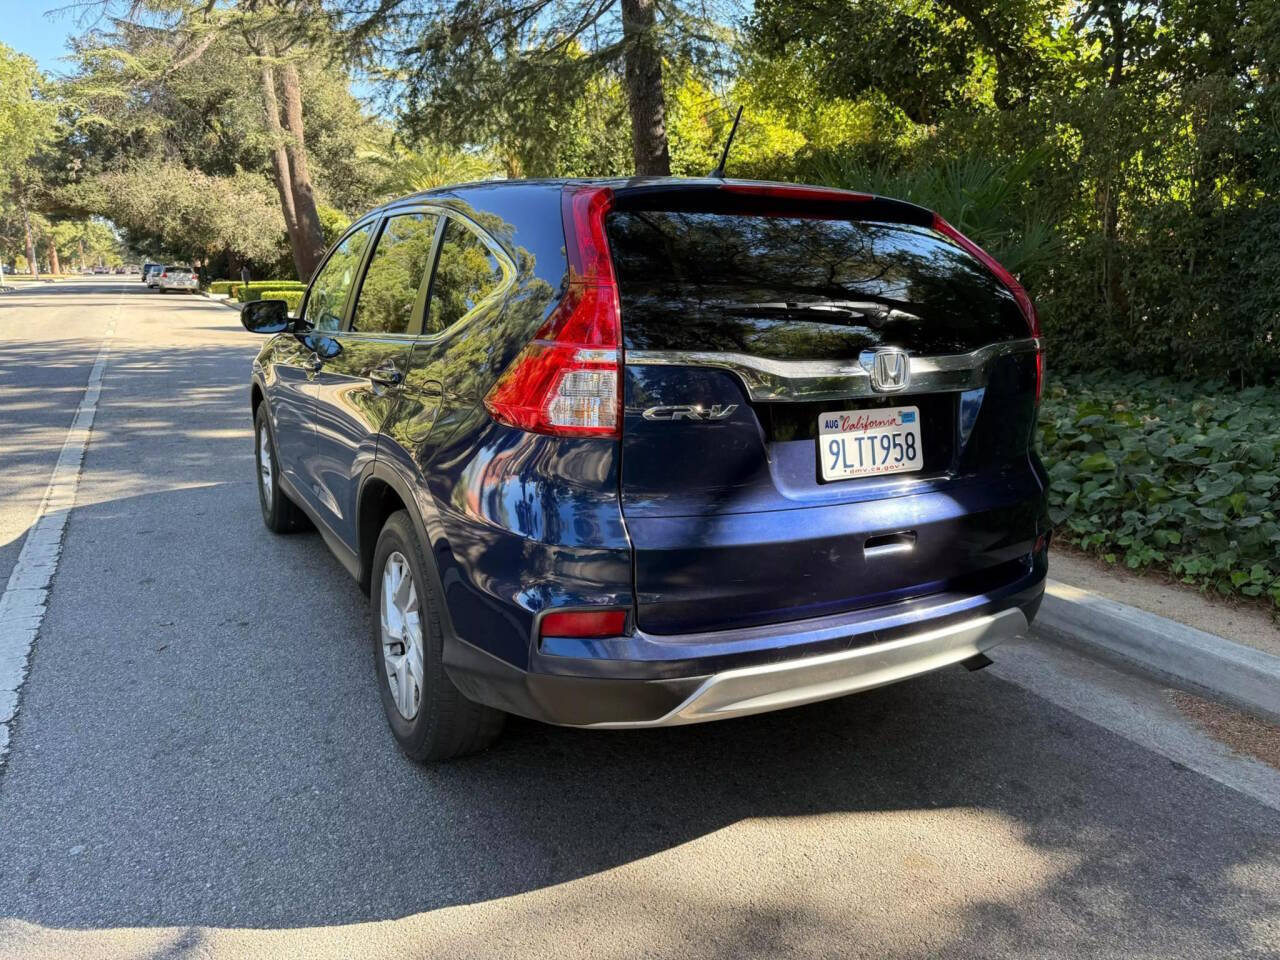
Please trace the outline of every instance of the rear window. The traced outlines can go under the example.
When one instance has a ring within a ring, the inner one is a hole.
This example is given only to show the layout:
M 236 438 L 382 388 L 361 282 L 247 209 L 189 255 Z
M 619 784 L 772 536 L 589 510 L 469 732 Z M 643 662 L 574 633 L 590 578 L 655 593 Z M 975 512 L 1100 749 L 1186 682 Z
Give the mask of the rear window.
M 933 354 L 967 352 L 992 342 L 1027 337 L 1027 325 L 1008 290 L 980 263 L 927 227 L 900 223 L 678 210 L 624 210 L 611 213 L 607 226 L 621 296 L 624 343 L 628 349 L 732 351 L 779 359 L 853 359 L 864 349 L 891 344 Z

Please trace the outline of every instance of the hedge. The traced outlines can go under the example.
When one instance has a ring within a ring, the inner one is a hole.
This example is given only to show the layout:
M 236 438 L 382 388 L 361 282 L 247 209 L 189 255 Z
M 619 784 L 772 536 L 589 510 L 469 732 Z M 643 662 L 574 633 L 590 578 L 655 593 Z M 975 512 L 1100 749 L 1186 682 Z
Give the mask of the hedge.
M 305 290 L 305 285 L 297 281 L 281 280 L 270 280 L 268 281 L 255 281 L 246 285 L 239 281 L 227 281 L 227 293 L 232 297 L 242 302 L 261 298 L 256 293 L 265 289 L 285 289 L 301 291 Z
M 289 312 L 294 313 L 299 309 L 305 291 L 301 289 L 283 288 L 285 289 L 269 289 L 250 291 L 254 295 L 249 299 L 276 300 L 285 300 L 288 304 Z
M 1040 416 L 1040 450 L 1050 476 L 1049 503 L 1058 536 L 1084 550 L 1133 569 L 1163 568 L 1186 582 L 1231 595 L 1264 598 L 1280 608 L 1280 391 L 1260 387 L 1238 390 L 1218 381 L 1187 382 L 1164 378 L 1106 372 L 1062 377 L 1047 388 Z
M 305 287 L 301 285 L 290 285 L 285 283 L 277 284 L 253 284 L 246 287 L 241 284 L 234 284 L 231 289 L 232 296 L 243 302 L 260 299 L 264 290 L 292 290 L 300 293 L 305 291 Z

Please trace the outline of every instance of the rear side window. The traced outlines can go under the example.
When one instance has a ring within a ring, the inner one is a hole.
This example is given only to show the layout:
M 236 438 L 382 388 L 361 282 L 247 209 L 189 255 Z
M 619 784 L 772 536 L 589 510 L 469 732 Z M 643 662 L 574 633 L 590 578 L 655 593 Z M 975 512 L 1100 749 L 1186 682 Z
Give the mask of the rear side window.
M 1028 336 L 1027 325 L 1008 290 L 975 259 L 927 227 L 900 223 L 681 210 L 633 211 L 614 211 L 606 222 L 621 299 L 624 343 L 628 349 L 732 351 L 779 359 L 853 359 L 864 349 L 893 344 L 924 353 L 965 353 L 992 342 Z
M 436 215 L 424 213 L 395 215 L 388 219 L 379 237 L 360 289 L 351 326 L 352 330 L 375 333 L 403 334 L 409 332 L 414 310 L 427 275 L 437 221 Z
M 479 303 L 497 291 L 504 280 L 503 264 L 474 229 L 458 218 L 450 217 L 445 228 L 439 258 L 432 281 L 429 306 L 425 329 L 428 334 L 441 332 L 459 320 Z
M 350 234 L 334 251 L 313 281 L 308 295 L 304 317 L 307 324 L 317 331 L 334 332 L 340 329 L 344 313 L 347 297 L 365 252 L 373 225 L 369 224 Z

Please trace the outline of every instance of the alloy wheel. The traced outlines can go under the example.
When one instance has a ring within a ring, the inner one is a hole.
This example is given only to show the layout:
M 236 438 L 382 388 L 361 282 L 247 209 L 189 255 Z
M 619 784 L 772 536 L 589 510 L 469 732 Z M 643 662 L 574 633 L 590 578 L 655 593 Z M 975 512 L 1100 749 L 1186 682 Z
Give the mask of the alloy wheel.
M 420 706 L 423 678 L 423 639 L 418 595 L 410 567 L 403 554 L 394 550 L 387 558 L 382 576 L 381 630 L 382 650 L 388 684 L 398 711 L 404 719 L 411 720 L 416 716 Z

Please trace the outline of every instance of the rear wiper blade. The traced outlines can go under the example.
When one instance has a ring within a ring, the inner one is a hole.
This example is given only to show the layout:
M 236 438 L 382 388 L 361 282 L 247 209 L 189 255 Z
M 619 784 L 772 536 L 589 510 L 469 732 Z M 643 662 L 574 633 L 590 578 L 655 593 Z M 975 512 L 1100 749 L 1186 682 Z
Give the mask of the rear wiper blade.
M 809 312 L 840 313 L 866 312 L 868 307 L 877 312 L 879 311 L 878 305 L 870 304 L 856 304 L 840 301 L 810 301 L 806 302 L 784 301 L 764 301 L 760 302 L 741 302 L 724 304 L 724 309 L 733 312 L 755 312 L 759 313 L 774 312 L 796 313 Z
M 734 303 L 724 304 L 722 308 L 730 313 L 783 313 L 791 315 L 842 316 L 860 316 L 875 321 L 883 322 L 896 319 L 918 321 L 917 315 L 877 301 L 822 300 L 801 302 L 791 301 L 777 301 Z
M 725 310 L 736 313 L 786 313 L 793 314 L 816 313 L 820 314 L 863 315 L 869 314 L 883 315 L 889 311 L 884 304 L 872 301 L 855 301 L 823 300 L 802 302 L 788 301 L 778 301 L 730 303 L 724 305 Z

